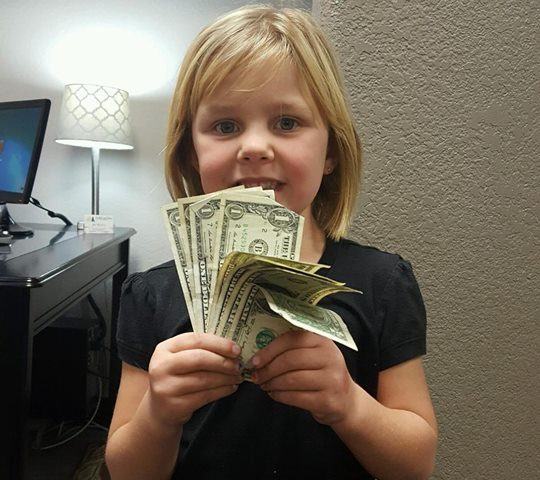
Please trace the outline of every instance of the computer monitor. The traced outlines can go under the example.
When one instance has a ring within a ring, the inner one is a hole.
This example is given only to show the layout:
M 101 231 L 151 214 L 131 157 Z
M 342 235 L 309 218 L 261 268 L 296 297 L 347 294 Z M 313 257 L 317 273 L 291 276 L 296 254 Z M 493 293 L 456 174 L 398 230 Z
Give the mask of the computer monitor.
M 0 102 L 0 232 L 7 232 L 15 236 L 31 235 L 32 231 L 16 223 L 8 212 L 6 203 L 21 204 L 27 204 L 30 200 L 42 147 L 51 104 L 50 100 L 46 99 Z

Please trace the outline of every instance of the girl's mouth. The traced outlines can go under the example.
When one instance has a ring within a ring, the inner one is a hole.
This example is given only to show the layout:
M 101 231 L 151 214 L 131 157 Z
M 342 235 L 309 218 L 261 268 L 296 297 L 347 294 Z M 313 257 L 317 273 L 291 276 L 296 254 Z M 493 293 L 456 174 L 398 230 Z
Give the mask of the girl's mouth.
M 257 187 L 261 187 L 266 190 L 279 190 L 284 183 L 274 180 L 264 179 L 244 179 L 237 182 L 236 185 L 242 185 L 247 188 Z

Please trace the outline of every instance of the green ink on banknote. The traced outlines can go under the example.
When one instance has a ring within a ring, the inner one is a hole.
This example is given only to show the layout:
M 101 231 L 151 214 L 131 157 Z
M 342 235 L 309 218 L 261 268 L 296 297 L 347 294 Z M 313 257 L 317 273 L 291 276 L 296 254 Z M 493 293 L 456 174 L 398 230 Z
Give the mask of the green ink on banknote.
M 256 344 L 257 348 L 261 349 L 265 347 L 273 341 L 278 336 L 277 333 L 269 329 L 263 329 L 257 334 L 256 339 Z

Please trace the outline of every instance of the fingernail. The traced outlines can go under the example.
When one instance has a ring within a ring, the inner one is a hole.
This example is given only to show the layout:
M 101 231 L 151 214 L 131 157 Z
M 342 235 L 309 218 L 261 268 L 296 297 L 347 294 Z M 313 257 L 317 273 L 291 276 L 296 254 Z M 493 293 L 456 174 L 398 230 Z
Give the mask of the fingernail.
M 234 344 L 232 350 L 233 354 L 237 356 L 241 353 L 241 351 L 240 347 L 236 344 Z
M 253 356 L 251 360 L 251 365 L 254 367 L 256 367 L 260 365 L 260 360 L 257 356 Z

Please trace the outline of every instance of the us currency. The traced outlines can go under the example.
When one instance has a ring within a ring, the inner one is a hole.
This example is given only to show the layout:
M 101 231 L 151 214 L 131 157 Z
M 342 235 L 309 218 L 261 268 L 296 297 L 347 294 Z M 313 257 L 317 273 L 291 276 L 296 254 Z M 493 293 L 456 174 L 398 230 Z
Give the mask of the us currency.
M 192 246 L 198 243 L 202 243 L 202 253 L 206 259 L 213 259 L 213 251 L 217 230 L 221 200 L 224 195 L 235 195 L 231 192 L 237 191 L 243 187 L 238 187 L 219 192 L 189 205 L 189 209 L 190 224 L 193 225 L 190 241 Z M 251 187 L 240 190 L 242 194 L 246 194 L 258 196 L 264 196 L 268 198 L 274 199 L 274 190 L 263 190 L 262 187 Z
M 217 230 L 215 250 L 213 255 L 212 270 L 217 272 L 220 268 L 226 255 L 234 251 L 294 260 L 298 260 L 302 241 L 303 227 L 304 220 L 302 216 L 284 207 L 273 199 L 246 197 L 239 195 L 232 198 L 224 195 L 221 201 L 220 214 Z M 212 296 L 216 284 L 214 279 L 211 286 Z
M 201 205 L 208 200 L 224 192 L 239 191 L 262 191 L 262 187 L 255 187 L 247 189 L 243 186 L 237 186 L 220 192 L 178 199 L 176 204 L 169 204 L 162 207 L 163 218 L 184 295 L 194 331 L 204 331 L 203 311 L 204 307 L 201 284 L 201 275 L 195 275 L 194 269 L 200 265 L 196 261 L 200 255 L 196 255 L 194 264 L 194 252 L 199 244 L 198 240 L 192 243 L 190 206 L 195 205 Z M 273 197 L 273 191 L 265 191 L 264 195 Z M 210 238 L 208 242 L 214 243 Z M 208 301 L 205 296 L 204 301 Z
M 251 380 L 251 371 L 249 367 L 249 361 L 257 351 L 265 347 L 279 336 L 289 331 L 297 329 L 283 317 L 271 310 L 264 296 L 257 285 L 250 284 L 243 300 L 242 316 L 234 323 L 234 328 L 230 330 L 228 337 L 240 347 L 241 351 L 239 360 L 243 366 L 242 373 L 244 379 Z
M 177 200 L 177 204 L 179 223 L 179 239 L 183 247 L 185 255 L 186 273 L 189 279 L 188 283 L 191 306 L 190 317 L 194 332 L 205 332 L 204 318 L 202 312 L 202 307 L 200 281 L 194 272 L 195 266 L 193 260 L 193 246 L 190 241 L 191 237 L 191 225 L 189 213 L 189 206 L 201 200 L 209 198 L 215 194 L 207 194 L 203 195 L 195 196 L 179 199 Z
M 245 380 L 250 380 L 251 374 L 249 367 L 249 361 L 258 350 L 266 346 L 277 337 L 289 331 L 301 329 L 311 331 L 357 350 L 357 347 L 346 325 L 338 314 L 330 310 L 299 301 L 286 295 L 263 288 L 253 284 L 249 284 L 240 309 L 232 328 L 224 336 L 236 342 L 241 348 L 240 360 L 244 366 L 242 373 Z
M 261 291 L 265 297 L 271 310 L 280 315 L 296 327 L 316 333 L 357 351 L 359 351 L 346 325 L 340 316 L 335 312 L 291 297 L 270 289 L 260 288 Z
M 286 259 L 280 259 L 251 254 L 246 252 L 241 252 L 235 251 L 227 255 L 219 271 L 216 283 L 216 287 L 212 293 L 212 299 L 211 308 L 209 314 L 209 331 L 214 333 L 219 329 L 218 322 L 227 321 L 227 317 L 222 316 L 231 296 L 238 302 L 243 293 L 241 286 L 236 288 L 242 275 L 250 275 L 252 270 L 256 271 L 258 275 L 263 274 L 262 269 L 267 270 L 274 267 L 285 267 L 292 270 L 305 271 L 314 273 L 323 268 L 327 268 L 326 266 L 318 264 L 298 262 Z
M 295 271 L 311 273 L 316 273 L 322 269 L 331 268 L 327 265 L 307 262 L 303 262 L 282 258 L 278 258 L 259 255 L 246 252 L 234 251 L 227 255 L 223 262 L 222 267 L 219 271 L 218 282 L 222 283 L 224 278 L 229 275 L 231 271 L 243 266 L 258 262 L 262 262 L 269 265 L 285 268 Z
M 267 330 L 275 322 L 274 331 L 279 333 L 300 327 L 356 349 L 354 341 L 341 317 L 335 312 L 315 306 L 321 299 L 331 294 L 341 292 L 359 292 L 341 283 L 313 273 L 323 266 L 315 264 L 305 264 L 242 254 L 234 252 L 227 257 L 222 268 L 227 266 L 229 259 L 238 266 L 234 269 L 229 269 L 224 276 L 219 298 L 215 299 L 214 307 L 211 313 L 211 332 L 217 335 L 235 340 L 241 338 L 242 359 L 250 358 L 247 353 L 256 351 L 258 343 L 253 343 L 257 339 L 249 334 L 263 319 Z M 264 298 L 259 298 L 257 306 L 253 306 L 255 292 L 262 292 Z M 271 309 L 263 309 L 261 301 Z M 238 256 L 244 259 L 243 263 L 238 262 Z M 302 268 L 292 268 L 290 264 L 294 264 Z M 281 320 L 276 320 L 276 314 Z
M 328 267 L 324 265 L 298 262 L 289 262 L 285 260 L 260 257 L 255 257 L 242 267 L 236 267 L 247 271 L 259 273 L 248 280 L 262 287 L 268 287 L 305 302 L 316 304 L 323 298 L 331 294 L 341 292 L 356 292 L 356 290 L 347 287 L 344 283 L 316 274 L 319 269 Z M 237 256 L 236 251 L 232 256 Z
M 182 242 L 181 235 L 182 218 L 177 203 L 171 203 L 161 207 L 164 223 L 169 240 L 181 286 L 183 292 L 188 312 L 195 332 L 200 332 L 204 331 L 201 322 L 197 322 L 193 311 L 192 296 L 191 292 L 193 287 L 193 282 L 191 272 L 187 260 L 188 256 L 185 250 L 186 243 Z
M 191 271 L 193 268 L 193 263 L 192 246 L 190 241 L 191 237 L 191 228 L 189 212 L 189 206 L 205 198 L 209 198 L 212 194 L 201 195 L 183 198 L 177 200 L 178 215 L 180 222 L 180 238 L 186 254 L 186 261 Z
M 316 274 L 324 265 L 298 262 L 303 228 L 303 218 L 273 200 L 244 192 L 223 192 L 181 199 L 175 204 L 166 205 L 162 209 L 178 272 L 194 331 L 206 331 L 242 342 L 242 358 L 246 359 L 264 343 L 261 338 L 271 339 L 270 329 L 277 335 L 292 329 L 304 328 L 354 348 L 354 342 L 341 318 L 336 313 L 315 306 L 321 299 L 332 293 L 354 291 L 343 284 Z M 259 332 L 254 338 L 252 332 Z
M 191 242 L 192 236 L 191 232 L 192 228 L 191 218 L 189 209 L 192 205 L 218 196 L 220 192 L 182 198 L 177 200 L 179 225 L 179 239 L 183 247 L 185 254 L 186 271 L 189 279 L 188 283 L 191 302 L 191 320 L 194 331 L 198 331 L 205 332 L 205 326 L 204 315 L 206 296 L 203 300 L 203 289 L 201 285 L 201 276 L 198 272 L 200 266 L 197 262 L 197 257 L 194 252 L 199 245 Z M 243 185 L 229 189 L 234 190 L 244 189 Z
M 187 203 L 188 207 L 184 213 L 189 212 L 190 238 L 190 247 L 192 258 L 195 292 L 194 296 L 197 312 L 202 315 L 206 331 L 208 319 L 208 314 L 211 292 L 212 278 L 218 273 L 212 268 L 214 247 L 221 201 L 224 196 L 235 198 L 239 194 L 234 191 L 226 190 L 209 195 L 194 203 Z M 264 190 L 260 187 L 249 188 L 241 191 L 243 196 L 250 195 L 257 197 L 273 198 L 274 191 Z
M 238 252 L 234 252 L 226 257 L 218 278 L 219 288 L 214 293 L 210 315 L 209 331 L 222 336 L 226 335 L 227 331 L 235 320 L 235 315 L 246 289 L 246 284 L 253 284 L 274 289 L 304 302 L 315 304 L 328 295 L 339 292 L 355 291 L 341 283 L 316 274 L 317 270 L 326 267 L 322 265 L 290 261 L 281 259 L 258 256 Z

